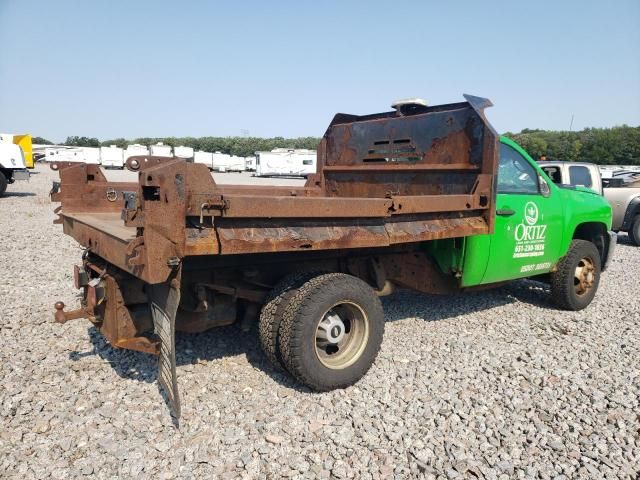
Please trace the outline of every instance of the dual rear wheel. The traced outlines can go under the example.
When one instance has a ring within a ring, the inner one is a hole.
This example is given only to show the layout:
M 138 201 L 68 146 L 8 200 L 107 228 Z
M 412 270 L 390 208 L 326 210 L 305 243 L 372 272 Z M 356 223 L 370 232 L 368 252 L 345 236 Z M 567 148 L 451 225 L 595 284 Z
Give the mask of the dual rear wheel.
M 275 365 L 285 368 L 298 380 L 314 390 L 323 391 L 346 387 L 355 383 L 369 370 L 379 351 L 384 331 L 384 316 L 381 302 L 371 287 L 363 281 L 350 275 L 339 273 L 320 274 L 316 273 L 305 273 L 288 276 L 275 287 L 262 309 L 259 325 L 260 341 L 267 356 Z

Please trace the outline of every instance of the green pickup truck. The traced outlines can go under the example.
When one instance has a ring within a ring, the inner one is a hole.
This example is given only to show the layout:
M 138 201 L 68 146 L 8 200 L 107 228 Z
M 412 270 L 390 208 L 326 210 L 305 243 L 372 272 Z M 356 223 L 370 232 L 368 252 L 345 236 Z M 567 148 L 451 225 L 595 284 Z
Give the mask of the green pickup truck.
M 576 310 L 586 307 L 592 300 L 598 285 L 600 271 L 604 270 L 612 255 L 616 242 L 616 233 L 611 231 L 611 207 L 605 199 L 590 188 L 555 184 L 530 156 L 516 142 L 501 136 L 499 166 L 497 174 L 496 217 L 495 232 L 491 235 L 481 235 L 468 237 L 462 279 L 462 286 L 493 283 L 547 273 L 554 301 L 562 309 Z
M 611 206 L 590 188 L 557 186 L 516 143 L 498 136 L 483 114 L 491 101 L 466 94 L 464 102 L 429 107 L 417 99 L 397 102 L 391 111 L 367 115 L 336 114 L 317 149 L 317 173 L 309 177 L 304 187 L 217 185 L 205 165 L 164 157 L 130 157 L 126 168 L 137 173 L 136 182 L 108 182 L 98 165 L 52 163 L 61 176 L 52 189 L 52 201 L 60 202 L 58 223 L 87 250 L 74 270 L 75 286 L 84 290 L 81 308 L 67 312 L 62 302 L 55 303 L 57 322 L 87 317 L 113 346 L 160 355 L 159 380 L 179 415 L 175 354 L 175 330 L 196 332 L 241 321 L 247 327 L 254 321 L 267 358 L 313 389 L 326 390 L 354 384 L 369 369 L 381 345 L 385 320 L 380 298 L 398 286 L 436 295 L 500 284 L 513 279 L 532 277 L 550 282 L 552 298 L 561 309 L 582 310 L 592 301 L 616 241 L 611 229 Z

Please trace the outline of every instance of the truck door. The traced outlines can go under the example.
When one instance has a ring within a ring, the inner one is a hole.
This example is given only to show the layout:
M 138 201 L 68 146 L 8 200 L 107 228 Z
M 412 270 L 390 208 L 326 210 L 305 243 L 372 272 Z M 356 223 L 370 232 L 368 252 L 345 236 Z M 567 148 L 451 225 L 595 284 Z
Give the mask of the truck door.
M 555 188 L 548 185 L 546 180 L 539 176 L 535 167 L 516 147 L 505 143 L 501 143 L 497 191 L 495 229 L 491 237 L 489 259 L 482 283 L 491 283 L 548 272 L 558 259 L 562 230 L 562 206 L 560 200 L 553 195 Z

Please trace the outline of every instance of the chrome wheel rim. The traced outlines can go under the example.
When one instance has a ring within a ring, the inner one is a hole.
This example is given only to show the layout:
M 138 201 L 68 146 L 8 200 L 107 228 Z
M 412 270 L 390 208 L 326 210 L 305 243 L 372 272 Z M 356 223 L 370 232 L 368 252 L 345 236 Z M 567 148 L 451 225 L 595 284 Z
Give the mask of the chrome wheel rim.
M 574 287 L 577 295 L 581 296 L 587 293 L 593 286 L 596 276 L 594 262 L 588 257 L 584 257 L 579 261 L 574 274 Z
M 369 334 L 369 321 L 367 315 L 361 307 L 352 302 L 339 302 L 332 306 L 321 318 L 316 327 L 314 340 L 316 354 L 319 360 L 325 367 L 336 370 L 344 369 L 352 365 L 359 359 L 367 345 Z

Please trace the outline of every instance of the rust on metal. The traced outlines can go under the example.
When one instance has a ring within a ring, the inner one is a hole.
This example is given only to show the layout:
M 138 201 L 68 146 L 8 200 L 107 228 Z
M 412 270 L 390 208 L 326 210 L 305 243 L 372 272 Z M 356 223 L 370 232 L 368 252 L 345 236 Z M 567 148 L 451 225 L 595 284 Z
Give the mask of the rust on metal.
M 177 158 L 140 156 L 128 158 L 127 168 L 138 173 L 138 182 L 108 182 L 97 165 L 54 163 L 62 181 L 51 199 L 61 202 L 60 218 L 66 232 L 92 251 L 149 284 L 165 281 L 173 270 L 170 259 L 180 259 L 190 255 L 216 255 L 374 247 L 491 232 L 497 135 L 485 119 L 483 112 L 489 101 L 467 96 L 467 102 L 416 109 L 410 116 L 392 112 L 363 116 L 339 114 L 334 117 L 318 148 L 318 170 L 302 188 L 217 185 L 204 165 L 189 163 Z
M 99 166 L 65 162 L 51 164 L 61 177 L 51 190 L 51 200 L 60 204 L 55 211 L 64 230 L 88 251 L 84 267 L 95 284 L 81 286 L 85 293 L 82 308 L 71 312 L 56 307 L 56 321 L 88 317 L 113 345 L 157 354 L 159 341 L 149 334 L 154 326 L 143 286 L 166 283 L 180 272 L 182 288 L 175 328 L 195 331 L 233 321 L 236 300 L 259 304 L 266 290 L 294 266 L 316 269 L 328 266 L 345 272 L 354 267 L 382 292 L 389 281 L 425 291 L 436 291 L 434 267 L 420 251 L 420 242 L 493 232 L 498 136 L 485 117 L 484 109 L 492 104 L 484 98 L 465 96 L 466 102 L 360 116 L 336 114 L 317 148 L 317 172 L 301 187 L 217 185 L 206 166 L 174 158 L 146 156 L 129 157 L 125 166 L 139 177 L 135 182 L 108 182 Z M 377 261 L 347 260 L 368 251 Z M 401 249 L 392 256 L 380 254 Z M 233 307 L 222 297 L 233 298 Z M 425 270 L 416 277 L 410 272 Z

